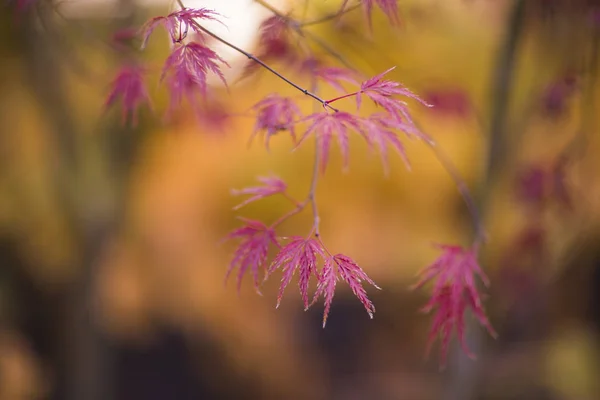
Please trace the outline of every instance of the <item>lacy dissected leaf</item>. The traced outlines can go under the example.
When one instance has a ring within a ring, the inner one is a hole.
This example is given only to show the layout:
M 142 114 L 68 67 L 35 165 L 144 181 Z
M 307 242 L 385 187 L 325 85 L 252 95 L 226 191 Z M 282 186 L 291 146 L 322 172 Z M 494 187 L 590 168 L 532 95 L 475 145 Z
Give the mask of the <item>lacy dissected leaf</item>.
M 397 0 L 361 0 L 363 7 L 364 12 L 367 17 L 370 29 L 372 29 L 372 11 L 375 3 L 387 17 L 391 24 L 395 25 L 399 23 L 399 12 L 398 7 Z
M 105 102 L 105 109 L 113 106 L 120 98 L 121 102 L 122 120 L 124 124 L 129 116 L 132 120 L 132 124 L 137 126 L 137 112 L 140 105 L 145 103 L 151 106 L 151 102 L 143 77 L 145 71 L 142 67 L 134 65 L 127 65 L 120 69 L 111 84 L 111 90 Z
M 249 269 L 253 275 L 255 288 L 260 294 L 259 287 L 259 269 L 264 266 L 267 258 L 270 245 L 279 246 L 276 236 L 275 231 L 262 223 L 263 222 L 247 219 L 241 219 L 246 225 L 233 231 L 226 237 L 229 239 L 241 239 L 240 243 L 235 251 L 226 274 L 226 281 L 235 268 L 238 267 L 237 284 L 238 291 L 240 290 L 243 277 Z
M 198 21 L 201 20 L 219 21 L 220 15 L 212 10 L 201 8 L 197 9 L 189 8 L 183 8 L 183 9 L 175 11 L 166 16 L 155 17 L 146 22 L 141 28 L 142 44 L 142 48 L 146 47 L 149 38 L 154 31 L 159 26 L 163 26 L 170 36 L 173 43 L 179 43 L 184 40 L 187 36 L 189 29 L 192 29 L 196 34 L 196 38 L 202 38 L 204 33 L 201 26 Z
M 321 296 L 323 296 L 325 308 L 323 318 L 323 327 L 325 327 L 333 299 L 337 282 L 340 278 L 348 284 L 354 294 L 364 306 L 371 319 L 375 311 L 375 307 L 368 297 L 362 283 L 364 281 L 368 282 L 376 288 L 380 289 L 352 259 L 342 254 L 336 254 L 325 259 L 323 268 L 319 277 L 317 289 L 313 298 L 313 303 Z
M 251 195 L 251 197 L 234 207 L 234 211 L 250 203 L 276 194 L 283 193 L 287 190 L 287 184 L 279 178 L 275 176 L 270 176 L 268 177 L 258 177 L 257 179 L 262 185 L 237 190 L 235 189 L 231 191 L 233 195 Z
M 317 240 L 297 237 L 290 237 L 290 242 L 281 249 L 271 264 L 268 271 L 268 276 L 278 269 L 282 269 L 282 277 L 281 284 L 277 300 L 277 307 L 279 307 L 282 298 L 286 287 L 288 286 L 297 270 L 299 274 L 299 288 L 306 310 L 309 306 L 308 299 L 308 290 L 310 277 L 313 275 L 318 278 L 317 262 L 317 256 L 324 257 L 324 251 L 321 244 Z
M 198 93 L 206 97 L 207 85 L 207 74 L 211 72 L 218 76 L 221 81 L 226 85 L 226 81 L 218 63 L 229 66 L 227 63 L 212 50 L 196 42 L 193 42 L 176 46 L 165 62 L 162 72 L 160 80 L 165 82 L 170 93 L 170 108 L 172 109 L 179 105 L 185 96 L 190 102 L 195 103 L 195 95 Z
M 368 23 L 369 29 L 372 30 L 372 16 L 373 6 L 376 4 L 386 16 L 392 25 L 396 25 L 400 23 L 399 16 L 399 12 L 398 7 L 397 0 L 361 0 L 362 8 Z M 344 0 L 340 9 L 339 13 L 343 13 L 348 4 L 349 0 Z
M 265 146 L 269 150 L 269 141 L 271 137 L 281 131 L 288 130 L 290 133 L 294 142 L 296 141 L 295 128 L 295 124 L 301 119 L 302 115 L 301 111 L 292 98 L 284 97 L 277 94 L 270 94 L 252 107 L 257 111 L 256 121 L 253 132 L 251 136 L 251 140 L 261 131 L 265 131 Z
M 487 287 L 489 281 L 477 261 L 477 248 L 465 249 L 459 246 L 438 245 L 443 254 L 429 266 L 422 271 L 420 279 L 413 288 L 419 288 L 428 282 L 434 281 L 433 292 L 430 300 L 423 308 L 423 312 L 429 312 L 435 309 L 435 313 L 428 340 L 428 352 L 435 338 L 441 337 L 440 353 L 441 357 L 441 366 L 445 365 L 449 342 L 452 332 L 456 330 L 458 338 L 466 354 L 473 357 L 464 340 L 464 313 L 466 309 L 471 309 L 481 325 L 485 327 L 492 336 L 497 336 L 486 316 L 474 277 L 478 276 Z
M 317 78 L 325 82 L 340 92 L 346 93 L 342 83 L 349 83 L 354 85 L 358 85 L 356 78 L 357 74 L 353 71 L 349 69 L 345 68 L 335 67 L 316 67 L 312 71 Z
M 259 35 L 257 57 L 261 60 L 267 62 L 280 62 L 287 66 L 291 66 L 298 63 L 300 56 L 297 49 L 296 42 L 291 36 L 291 30 L 287 19 L 281 16 L 273 15 L 261 23 Z M 246 66 L 242 75 L 244 77 L 257 70 L 260 66 L 251 59 Z
M 411 125 L 415 125 L 410 115 L 407 104 L 393 96 L 400 96 L 412 98 L 427 106 L 430 106 L 418 96 L 397 82 L 390 80 L 384 79 L 384 76 L 396 67 L 393 67 L 363 82 L 359 91 L 356 96 L 357 107 L 360 108 L 363 94 L 369 98 L 377 105 L 383 108 L 399 122 L 402 122 Z
M 343 111 L 332 113 L 325 111 L 309 115 L 306 119 L 311 123 L 303 136 L 300 140 L 299 144 L 311 135 L 315 135 L 319 149 L 320 159 L 319 161 L 321 172 L 325 171 L 328 163 L 332 137 L 337 137 L 338 144 L 342 155 L 345 169 L 349 163 L 349 131 L 361 132 L 362 126 L 360 117 Z
M 382 162 L 385 173 L 389 175 L 388 146 L 392 147 L 402 158 L 408 170 L 410 170 L 410 164 L 403 145 L 395 131 L 402 128 L 395 120 L 391 120 L 387 115 L 381 114 L 373 114 L 367 119 L 363 121 L 363 135 L 368 144 L 371 149 L 377 148 L 381 157 Z M 406 129 L 412 130 L 412 127 L 406 125 Z

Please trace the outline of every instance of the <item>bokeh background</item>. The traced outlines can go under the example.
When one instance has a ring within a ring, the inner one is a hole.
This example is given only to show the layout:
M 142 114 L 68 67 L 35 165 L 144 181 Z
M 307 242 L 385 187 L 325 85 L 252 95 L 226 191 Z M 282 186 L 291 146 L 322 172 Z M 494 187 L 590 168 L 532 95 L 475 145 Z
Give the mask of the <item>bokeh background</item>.
M 111 79 L 129 53 L 115 50 L 112 34 L 169 11 L 168 2 L 123 0 L 3 1 L 0 21 L 0 399 L 138 400 L 195 399 L 551 399 L 592 400 L 600 398 L 600 171 L 598 123 L 598 57 L 600 10 L 592 0 L 400 0 L 401 24 L 393 28 L 378 8 L 374 13 L 374 31 L 369 33 L 360 9 L 347 13 L 341 20 L 306 28 L 327 46 L 310 43 L 317 52 L 339 66 L 328 47 L 344 61 L 370 76 L 397 65 L 391 75 L 437 107 L 428 109 L 412 101 L 413 116 L 462 175 L 481 208 L 489 239 L 481 259 L 492 282 L 485 305 L 499 338 L 493 341 L 475 324 L 469 324 L 468 342 L 479 354 L 473 362 L 452 346 L 448 367 L 440 372 L 436 351 L 424 358 L 430 317 L 419 313 L 429 291 L 410 291 L 417 272 L 437 257 L 432 243 L 469 244 L 473 225 L 454 183 L 434 153 L 421 143 L 405 141 L 413 171 L 407 171 L 399 157 L 391 157 L 391 174 L 385 178 L 380 162 L 359 139 L 351 143 L 351 169 L 343 173 L 337 149 L 317 189 L 326 246 L 354 257 L 383 290 L 367 289 L 378 310 L 372 321 L 345 285 L 339 285 L 326 330 L 321 328 L 322 307 L 317 304 L 304 313 L 297 290 L 290 287 L 279 310 L 275 308 L 278 279 L 267 281 L 259 297 L 248 279 L 237 294 L 234 281 L 224 286 L 224 276 L 235 244 L 221 241 L 239 222 L 235 216 L 271 221 L 288 211 L 289 204 L 275 197 L 232 212 L 239 199 L 230 196 L 230 189 L 253 185 L 255 177 L 273 172 L 281 176 L 299 198 L 307 193 L 312 169 L 312 145 L 294 151 L 287 135 L 274 136 L 268 153 L 259 141 L 247 146 L 254 122 L 247 109 L 267 94 L 295 95 L 293 89 L 261 71 L 239 80 L 247 60 L 218 47 L 231 66 L 229 92 L 215 83 L 203 118 L 184 107 L 168 120 L 163 117 L 169 99 L 156 74 L 169 50 L 166 35 L 155 33 L 146 52 L 134 55 L 149 67 L 153 110 L 142 109 L 138 126 L 122 125 L 118 109 L 103 110 Z M 270 13 L 250 0 L 193 1 L 189 6 L 214 8 L 227 17 L 228 29 L 210 26 L 233 42 L 251 51 L 256 49 L 259 25 Z M 279 1 L 268 2 L 280 10 L 311 19 L 337 11 L 341 1 Z M 283 234 L 304 234 L 312 219 L 308 211 L 283 225 Z M 292 73 L 304 85 L 307 77 Z M 336 94 L 323 88 L 324 98 Z

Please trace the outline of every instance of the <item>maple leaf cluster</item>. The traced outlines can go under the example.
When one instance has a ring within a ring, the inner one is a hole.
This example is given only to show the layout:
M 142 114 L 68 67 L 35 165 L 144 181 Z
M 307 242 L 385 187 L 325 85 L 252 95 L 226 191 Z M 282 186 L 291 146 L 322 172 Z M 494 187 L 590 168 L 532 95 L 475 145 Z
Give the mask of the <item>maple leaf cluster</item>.
M 229 66 L 209 45 L 208 38 L 218 41 L 246 56 L 250 62 L 246 74 L 259 67 L 273 74 L 303 94 L 304 99 L 318 102 L 322 107 L 304 116 L 297 97 L 272 93 L 256 103 L 250 110 L 255 113 L 255 124 L 250 140 L 262 134 L 267 151 L 272 138 L 283 132 L 288 132 L 295 149 L 311 138 L 316 141 L 315 166 L 310 192 L 303 202 L 289 196 L 287 184 L 277 176 L 261 177 L 257 186 L 232 191 L 232 194 L 250 196 L 233 209 L 237 210 L 250 203 L 272 196 L 280 196 L 292 203 L 294 209 L 270 224 L 242 217 L 243 225 L 230 233 L 227 238 L 239 241 L 226 272 L 226 281 L 237 269 L 237 287 L 239 291 L 245 275 L 250 274 L 257 293 L 264 281 L 277 272 L 281 272 L 281 282 L 276 302 L 279 307 L 286 289 L 297 273 L 299 290 L 305 310 L 322 298 L 324 303 L 323 328 L 327 322 L 337 283 L 345 281 L 372 319 L 375 309 L 363 285 L 364 281 L 380 289 L 353 259 L 345 255 L 330 252 L 324 244 L 319 232 L 319 218 L 315 197 L 318 176 L 326 171 L 333 142 L 337 142 L 346 169 L 349 165 L 349 144 L 353 135 L 363 139 L 372 152 L 378 152 L 385 172 L 389 173 L 389 151 L 396 151 L 409 169 L 410 164 L 401 138 L 422 140 L 432 146 L 434 142 L 417 128 L 406 101 L 410 99 L 427 106 L 431 106 L 402 84 L 388 78 L 394 67 L 367 79 L 352 69 L 327 65 L 322 58 L 315 57 L 309 46 L 299 46 L 300 40 L 307 40 L 301 23 L 286 15 L 276 13 L 261 25 L 257 57 L 222 39 L 202 26 L 203 21 L 220 21 L 218 13 L 204 8 L 193 9 L 183 7 L 169 14 L 150 19 L 138 33 L 144 48 L 157 28 L 162 27 L 170 38 L 171 50 L 161 70 L 160 81 L 168 89 L 170 97 L 168 114 L 179 108 L 185 99 L 201 115 L 200 99 L 215 107 L 206 83 L 210 73 L 228 86 L 221 68 Z M 475 275 L 488 282 L 476 260 L 476 249 L 467 250 L 454 246 L 440 246 L 444 253 L 436 262 L 426 269 L 416 287 L 435 279 L 432 297 L 423 310 L 436 312 L 431 330 L 429 344 L 440 334 L 442 338 L 442 361 L 445 360 L 450 335 L 455 329 L 466 352 L 470 353 L 464 342 L 464 313 L 469 308 L 491 334 L 495 334 L 484 312 L 475 283 Z M 130 62 L 119 70 L 112 84 L 106 108 L 121 100 L 123 120 L 130 116 L 135 125 L 139 106 L 150 101 L 144 80 L 146 69 Z M 289 218 L 300 213 L 309 206 L 313 208 L 313 227 L 307 236 L 280 237 L 277 232 L 278 227 Z M 327 84 L 341 94 L 337 98 L 325 99 L 300 86 L 266 63 L 275 62 L 310 80 L 314 89 Z M 371 15 L 375 6 L 385 13 L 392 24 L 399 23 L 397 2 L 393 0 L 362 0 L 360 4 L 371 29 Z M 220 126 L 225 114 L 213 110 L 208 122 Z M 364 101 L 372 102 L 376 111 L 364 114 Z M 336 17 L 350 10 L 348 1 L 344 1 Z M 314 293 L 310 295 L 311 282 L 317 283 Z
M 430 139 L 417 128 L 409 112 L 407 104 L 400 96 L 412 98 L 425 105 L 429 105 L 398 82 L 384 79 L 384 75 L 393 70 L 392 68 L 363 82 L 358 90 L 323 102 L 323 110 L 301 117 L 300 109 L 291 98 L 273 94 L 257 103 L 254 107 L 258 112 L 257 120 L 253 136 L 264 131 L 265 141 L 268 149 L 269 138 L 279 131 L 288 130 L 296 142 L 295 126 L 301 122 L 309 125 L 295 146 L 298 146 L 311 136 L 315 136 L 319 148 L 321 173 L 325 171 L 328 163 L 332 140 L 336 139 L 342 155 L 345 169 L 349 164 L 349 136 L 353 132 L 361 136 L 371 149 L 379 152 L 385 172 L 389 172 L 388 155 L 388 147 L 394 149 L 403 159 L 407 167 L 411 167 L 398 132 L 403 132 L 407 137 L 430 141 Z M 343 89 L 341 82 L 355 82 L 352 72 L 341 68 L 323 68 L 315 70 L 316 76 L 338 89 Z M 384 111 L 365 116 L 333 108 L 332 104 L 344 99 L 354 97 L 358 112 L 363 102 L 363 95 Z
M 319 237 L 312 238 L 313 231 L 308 237 L 294 236 L 280 239 L 276 234 L 276 228 L 286 217 L 268 226 L 262 222 L 243 218 L 244 225 L 228 234 L 228 239 L 241 239 L 229 265 L 226 278 L 237 268 L 237 281 L 239 290 L 243 277 L 248 270 L 252 273 L 255 289 L 260 293 L 261 282 L 259 277 L 261 268 L 264 272 L 264 280 L 280 269 L 282 274 L 281 283 L 277 299 L 277 308 L 281 303 L 285 290 L 297 272 L 299 290 L 306 310 L 322 296 L 324 300 L 325 308 L 323 318 L 323 327 L 325 327 L 333 299 L 337 283 L 340 279 L 346 282 L 372 319 L 375 308 L 362 285 L 363 280 L 379 289 L 355 261 L 342 254 L 331 254 L 324 245 Z M 279 194 L 291 199 L 286 193 L 287 185 L 276 176 L 258 178 L 262 185 L 233 191 L 234 195 L 250 195 L 250 197 L 233 209 L 237 209 L 251 202 L 274 195 Z M 309 289 L 311 278 L 316 279 L 317 287 L 311 302 L 309 300 Z M 267 268 L 268 254 L 271 247 L 277 250 L 277 253 Z M 298 211 L 304 205 L 296 201 Z
M 159 27 L 163 27 L 168 34 L 172 45 L 171 52 L 164 62 L 160 78 L 160 82 L 165 84 L 170 95 L 169 115 L 178 108 L 185 98 L 196 111 L 198 116 L 203 115 L 199 102 L 199 98 L 207 98 L 207 77 L 210 72 L 215 75 L 227 86 L 222 70 L 222 66 L 230 67 L 226 61 L 205 44 L 206 30 L 201 26 L 200 21 L 219 21 L 219 14 L 211 10 L 202 8 L 198 9 L 184 8 L 166 15 L 150 19 L 138 32 L 142 41 L 141 48 L 145 48 L 152 33 Z M 150 104 L 147 87 L 142 77 L 143 68 L 134 68 L 126 64 L 119 70 L 111 86 L 111 93 L 106 103 L 107 107 L 112 106 L 120 98 L 123 115 L 131 113 L 135 123 L 137 107 L 144 102 Z

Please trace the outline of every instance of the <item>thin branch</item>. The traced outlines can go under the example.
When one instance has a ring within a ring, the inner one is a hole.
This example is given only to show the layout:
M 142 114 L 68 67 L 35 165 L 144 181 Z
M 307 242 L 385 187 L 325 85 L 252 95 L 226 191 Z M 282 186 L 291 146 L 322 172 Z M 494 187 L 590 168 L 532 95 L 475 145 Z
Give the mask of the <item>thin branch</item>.
M 258 4 L 264 8 L 268 10 L 277 16 L 282 17 L 286 19 L 288 19 L 288 17 L 283 15 L 283 13 L 282 13 L 273 7 L 273 6 L 266 2 L 262 0 L 254 0 L 254 2 Z
M 315 147 L 313 169 L 310 186 L 308 198 L 310 201 L 313 213 L 313 224 L 314 234 L 317 239 L 320 239 L 320 219 L 317 205 L 316 196 L 316 190 L 318 181 L 319 173 L 319 166 L 320 150 L 319 145 L 318 138 L 319 137 L 315 136 Z M 316 92 L 317 90 L 317 81 L 313 72 L 312 76 L 311 89 Z M 314 111 L 317 112 L 316 105 Z
M 319 102 L 324 108 L 328 108 L 337 113 L 339 110 L 327 104 L 327 101 L 321 98 L 310 91 L 300 86 L 281 74 L 264 62 L 255 56 L 215 34 L 209 30 L 198 24 L 199 29 L 206 34 L 225 45 L 238 52 L 255 62 L 285 82 L 299 91 Z M 185 8 L 180 0 L 177 2 Z
M 317 137 L 315 137 L 315 145 L 314 160 L 309 190 L 307 197 L 302 203 L 285 193 L 284 196 L 290 201 L 296 205 L 296 208 L 281 217 L 272 224 L 270 228 L 274 228 L 293 216 L 303 211 L 310 202 L 313 216 L 313 225 L 310 235 L 314 235 L 320 242 L 320 218 L 316 198 L 316 192 L 319 174 L 319 166 L 320 150 Z M 311 91 L 316 94 L 317 88 L 317 81 L 312 73 Z M 317 103 L 314 103 L 315 112 L 317 112 Z
M 280 12 L 264 1 L 262 0 L 253 0 L 258 4 L 262 6 L 271 12 L 276 16 L 286 21 L 287 25 L 293 29 L 298 35 L 305 39 L 309 39 L 311 40 L 337 60 L 347 68 L 354 69 L 352 65 L 339 53 L 336 51 L 321 38 L 313 33 L 304 29 L 305 24 L 298 21 Z
M 296 24 L 293 27 L 299 35 L 300 35 L 311 40 L 324 50 L 325 52 L 330 54 L 334 58 L 340 62 L 343 66 L 352 70 L 356 69 L 340 54 L 336 51 L 320 37 L 309 31 L 303 30 L 301 26 Z
M 343 15 L 347 13 L 355 10 L 359 8 L 361 4 L 356 4 L 352 6 L 336 12 L 313 20 L 300 23 L 302 27 L 315 25 L 330 21 L 338 18 Z
M 313 20 L 306 21 L 300 22 L 293 19 L 285 15 L 276 9 L 270 4 L 263 0 L 254 0 L 255 2 L 279 17 L 292 21 L 297 25 L 301 27 L 316 25 L 333 20 L 339 17 L 360 7 L 360 4 L 355 4 L 355 5 L 324 16 Z M 304 14 L 306 12 L 306 4 L 309 2 L 305 2 Z
M 475 232 L 475 244 L 485 240 L 486 235 L 483 223 L 479 210 L 473 197 L 467 185 L 454 164 L 451 160 L 435 142 L 425 141 L 434 154 L 436 158 L 442 165 L 445 170 L 450 176 L 457 188 L 466 206 L 471 217 Z

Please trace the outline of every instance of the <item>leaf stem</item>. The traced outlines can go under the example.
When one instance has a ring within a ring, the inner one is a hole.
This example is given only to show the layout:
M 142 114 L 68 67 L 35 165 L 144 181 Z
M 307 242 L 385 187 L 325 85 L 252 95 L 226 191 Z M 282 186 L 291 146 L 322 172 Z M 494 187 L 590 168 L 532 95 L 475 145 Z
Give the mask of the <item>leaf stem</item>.
M 310 184 L 309 191 L 305 200 L 301 202 L 288 195 L 284 191 L 283 196 L 295 204 L 296 208 L 292 210 L 275 221 L 271 226 L 272 229 L 276 227 L 291 217 L 303 211 L 310 202 L 313 216 L 313 225 L 309 236 L 314 235 L 320 242 L 320 218 L 317 204 L 316 195 L 319 173 L 319 166 L 320 150 L 317 137 L 315 140 L 315 148 L 313 168 Z M 311 84 L 311 90 L 316 93 L 317 87 L 317 83 L 314 77 Z
M 273 229 L 275 228 L 293 216 L 303 211 L 308 203 L 308 199 L 300 203 L 297 203 L 296 208 L 285 214 L 271 224 L 270 228 Z
M 327 101 L 327 104 L 330 104 L 339 100 L 345 99 L 346 98 L 355 96 L 359 94 L 359 92 L 352 92 L 354 93 L 349 93 L 335 98 Z

